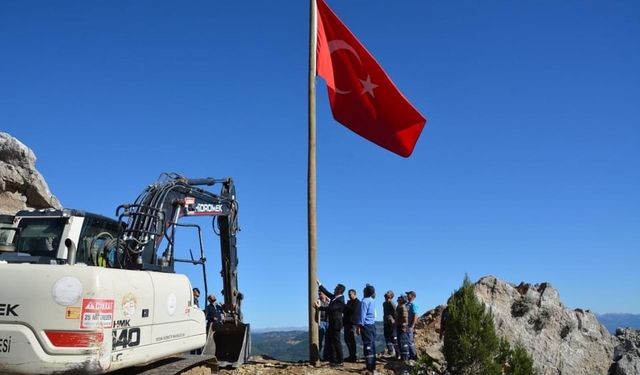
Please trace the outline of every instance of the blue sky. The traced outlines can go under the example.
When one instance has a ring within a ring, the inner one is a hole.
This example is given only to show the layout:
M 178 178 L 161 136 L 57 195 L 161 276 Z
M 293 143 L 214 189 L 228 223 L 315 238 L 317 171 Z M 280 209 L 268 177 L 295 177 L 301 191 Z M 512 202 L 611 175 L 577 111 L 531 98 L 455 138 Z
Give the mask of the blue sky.
M 384 290 L 416 290 L 421 311 L 443 303 L 467 273 L 473 280 L 489 273 L 512 282 L 552 282 L 567 305 L 602 312 L 640 313 L 640 195 L 640 4 L 632 1 L 489 1 L 477 2 L 328 0 L 329 4 L 379 61 L 406 96 L 429 120 L 412 156 L 406 160 L 365 141 L 332 120 L 323 81 L 318 80 L 318 274 L 323 283 L 332 286 L 339 281 L 361 292 L 366 282 L 376 285 L 380 300 Z M 240 202 L 239 285 L 245 296 L 245 317 L 255 327 L 307 326 L 306 146 L 308 6 L 306 1 L 39 1 L 0 1 L 0 120 L 3 129 L 31 147 L 38 157 L 37 166 L 64 205 L 113 216 L 116 205 L 130 202 L 163 171 L 175 171 L 191 177 L 234 177 Z M 205 238 L 210 261 L 210 283 L 214 292 L 220 290 L 217 238 Z M 179 241 L 185 251 L 195 243 L 187 238 Z M 199 272 L 194 268 L 187 271 L 198 285 Z

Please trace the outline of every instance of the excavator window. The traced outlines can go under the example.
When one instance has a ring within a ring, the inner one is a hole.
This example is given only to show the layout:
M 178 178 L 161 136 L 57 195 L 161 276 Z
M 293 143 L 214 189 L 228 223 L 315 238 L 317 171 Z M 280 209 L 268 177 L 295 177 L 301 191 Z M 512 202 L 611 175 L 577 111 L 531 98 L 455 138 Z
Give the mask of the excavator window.
M 46 219 L 40 218 L 36 220 L 25 219 L 21 220 L 19 225 L 20 233 L 17 244 L 17 252 L 29 254 L 33 256 L 41 256 L 56 257 L 58 248 L 66 220 L 58 218 Z
M 12 245 L 15 233 L 15 229 L 12 225 L 13 221 L 13 216 L 7 215 L 0 215 L 0 247 L 5 246 Z
M 14 236 L 14 230 L 8 225 L 4 226 L 3 224 L 0 224 L 0 245 L 7 245 L 12 243 L 12 240 Z
M 119 223 L 113 220 L 101 217 L 96 217 L 87 215 L 84 221 L 79 240 L 76 262 L 102 267 L 112 267 L 119 268 L 118 263 L 115 259 L 115 251 L 116 241 L 119 230 Z

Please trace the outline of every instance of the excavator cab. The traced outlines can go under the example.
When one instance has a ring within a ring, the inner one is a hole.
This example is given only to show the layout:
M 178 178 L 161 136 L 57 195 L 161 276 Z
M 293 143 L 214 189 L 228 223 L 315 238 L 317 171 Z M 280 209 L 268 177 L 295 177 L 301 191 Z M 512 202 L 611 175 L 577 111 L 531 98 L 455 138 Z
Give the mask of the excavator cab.
M 86 265 L 108 267 L 107 262 L 98 262 L 97 258 L 102 256 L 115 249 L 107 244 L 107 240 L 112 240 L 111 244 L 122 230 L 117 221 L 103 216 L 83 211 L 71 209 L 56 210 L 51 208 L 42 210 L 26 210 L 20 211 L 14 216 L 6 216 L 0 219 L 0 260 L 12 262 L 48 264 L 73 264 L 77 263 Z M 113 264 L 111 268 L 120 268 Z

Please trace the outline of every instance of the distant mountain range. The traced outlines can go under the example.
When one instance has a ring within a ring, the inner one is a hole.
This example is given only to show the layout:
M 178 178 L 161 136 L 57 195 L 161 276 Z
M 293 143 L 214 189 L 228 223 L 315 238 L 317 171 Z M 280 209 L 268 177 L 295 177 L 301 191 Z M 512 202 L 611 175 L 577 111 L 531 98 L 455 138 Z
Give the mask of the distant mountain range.
M 257 332 L 253 331 L 251 335 L 252 349 L 252 355 L 264 355 L 275 358 L 279 360 L 292 362 L 308 360 L 309 356 L 308 335 L 308 331 L 304 330 L 285 331 L 287 330 L 266 332 L 260 330 Z M 376 351 L 382 353 L 385 349 L 382 322 L 376 322 Z M 356 337 L 357 353 L 358 357 L 362 357 L 362 346 L 360 337 Z M 348 351 L 341 336 L 343 347 L 344 356 L 348 357 Z
M 636 329 L 640 329 L 640 314 L 613 313 L 606 313 L 604 314 L 596 314 L 599 321 L 607 328 L 610 333 L 615 334 L 616 329 L 620 327 L 628 327 Z
M 279 360 L 296 362 L 295 361 L 308 359 L 308 331 L 273 331 L 271 332 L 264 332 L 260 333 L 252 332 L 251 337 L 252 350 L 251 355 L 264 355 L 275 358 Z
M 288 327 L 266 328 L 251 328 L 252 333 L 260 333 L 279 332 L 302 331 L 307 331 L 307 327 L 305 326 L 300 326 L 298 327 Z

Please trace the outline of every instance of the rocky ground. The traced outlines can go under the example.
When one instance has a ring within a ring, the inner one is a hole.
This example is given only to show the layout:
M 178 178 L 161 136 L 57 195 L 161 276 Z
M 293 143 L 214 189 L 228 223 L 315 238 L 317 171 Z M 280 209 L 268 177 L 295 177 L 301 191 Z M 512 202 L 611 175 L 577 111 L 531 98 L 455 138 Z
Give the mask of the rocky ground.
M 366 374 L 365 365 L 363 360 L 356 363 L 344 363 L 344 367 L 336 368 L 330 367 L 328 363 L 323 362 L 316 366 L 312 366 L 308 363 L 302 362 L 298 363 L 278 361 L 267 357 L 252 357 L 251 361 L 238 369 L 232 370 L 223 369 L 219 371 L 220 374 L 231 375 L 274 375 L 278 374 L 291 375 L 303 374 L 324 375 Z M 401 374 L 406 372 L 409 368 L 399 361 L 380 358 L 377 365 L 376 374 L 384 375 Z

